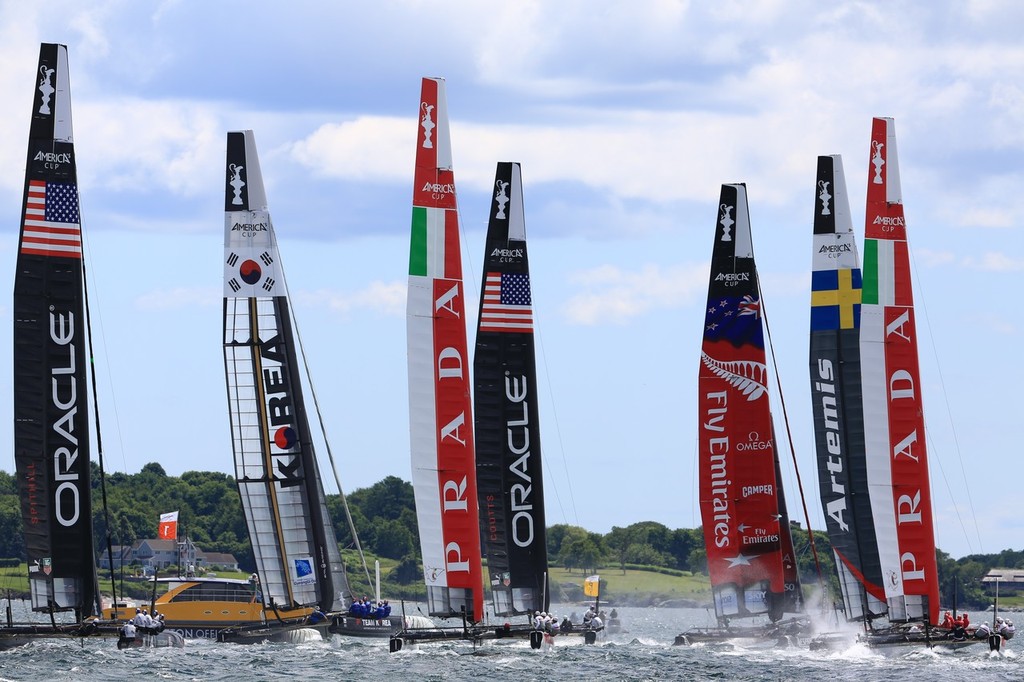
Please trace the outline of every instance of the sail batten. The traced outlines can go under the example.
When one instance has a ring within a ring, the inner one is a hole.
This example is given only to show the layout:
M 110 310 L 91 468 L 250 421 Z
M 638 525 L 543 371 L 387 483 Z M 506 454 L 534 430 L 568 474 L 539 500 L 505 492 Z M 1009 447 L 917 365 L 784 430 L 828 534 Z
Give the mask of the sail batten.
M 73 610 L 83 617 L 99 611 L 97 573 L 93 548 L 90 470 L 90 412 L 87 370 L 87 327 L 75 150 L 73 144 L 67 47 L 55 44 L 41 44 L 36 77 L 27 158 L 22 218 L 14 288 L 14 369 L 13 373 L 15 458 L 29 570 L 31 605 L 34 611 Z
M 864 389 L 864 413 L 869 482 L 890 621 L 923 620 L 937 624 L 939 609 L 938 579 L 925 437 L 916 330 L 905 219 L 901 199 L 894 122 L 889 118 L 874 118 L 872 128 L 865 228 L 864 293 L 862 311 L 861 348 Z
M 722 185 L 711 268 L 698 383 L 700 508 L 716 613 L 719 619 L 765 614 L 777 621 L 785 611 L 798 612 L 802 606 L 788 519 L 781 488 L 781 480 L 768 394 L 769 390 L 760 293 L 753 254 L 745 184 Z
M 461 249 L 444 80 L 425 77 L 422 81 L 419 112 L 410 246 L 407 327 L 411 464 L 429 614 L 442 617 L 461 616 L 476 622 L 483 616 L 481 553 L 475 466 L 475 447 L 466 326 L 465 288 L 462 279 Z
M 476 422 L 477 481 L 484 552 L 495 615 L 501 616 L 548 611 L 549 597 L 545 582 L 548 569 L 536 367 L 532 307 L 520 164 L 507 162 L 497 164 L 486 242 L 474 363 L 474 406 Z
M 224 313 L 224 353 L 236 477 L 265 603 L 284 610 L 317 605 L 332 611 L 341 610 L 350 594 L 337 542 L 331 525 L 306 411 L 292 322 L 276 239 L 267 204 L 252 131 L 228 133 L 225 202 Z

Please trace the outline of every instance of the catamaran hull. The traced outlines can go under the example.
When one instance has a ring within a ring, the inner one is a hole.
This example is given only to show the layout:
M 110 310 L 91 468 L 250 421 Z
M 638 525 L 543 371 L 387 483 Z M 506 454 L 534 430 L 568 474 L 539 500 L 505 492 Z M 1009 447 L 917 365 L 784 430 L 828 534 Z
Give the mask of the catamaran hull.
M 923 631 L 901 631 L 851 634 L 843 632 L 823 633 L 813 638 L 808 647 L 813 651 L 842 651 L 855 646 L 865 646 L 872 650 L 885 655 L 900 655 L 910 650 L 923 647 L 950 650 L 957 650 L 969 647 L 987 644 L 991 650 L 1000 650 L 1005 642 L 999 634 L 990 637 L 956 636 L 949 632 Z

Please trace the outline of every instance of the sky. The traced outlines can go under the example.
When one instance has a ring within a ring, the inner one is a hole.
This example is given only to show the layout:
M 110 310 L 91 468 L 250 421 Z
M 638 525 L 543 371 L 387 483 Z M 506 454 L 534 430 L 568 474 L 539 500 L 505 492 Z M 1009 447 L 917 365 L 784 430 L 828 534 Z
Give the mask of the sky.
M 996 293 L 1019 287 L 1024 209 L 1024 47 L 1020 43 L 1024 6 L 1013 0 L 871 2 L 638 0 L 481 3 L 470 0 L 378 0 L 372 3 L 169 0 L 50 0 L 44 4 L 0 0 L 0 203 L 0 276 L 13 288 L 31 100 L 40 41 L 68 44 L 74 128 L 93 321 L 106 469 L 133 473 L 156 461 L 172 476 L 191 470 L 233 472 L 221 339 L 225 132 L 253 128 L 302 342 L 344 490 L 363 488 L 391 475 L 410 480 L 405 310 L 414 153 L 421 76 L 445 76 L 463 237 L 464 268 L 473 330 L 488 209 L 496 161 L 521 161 L 537 336 L 547 520 L 602 532 L 648 519 L 679 529 L 699 526 L 696 483 L 697 375 L 717 200 L 722 183 L 747 182 L 754 245 L 781 392 L 773 397 L 778 434 L 790 433 L 813 529 L 824 529 L 814 460 L 808 367 L 811 232 L 816 156 L 842 153 L 855 228 L 862 236 L 871 117 L 894 116 L 917 303 L 923 389 L 938 547 L 955 557 L 1024 546 L 1019 503 L 1023 468 L 1017 435 L 1023 325 Z M 805 523 L 789 448 L 781 447 L 791 517 Z M 11 357 L 11 294 L 0 298 L 0 356 Z M 0 419 L 0 442 L 12 443 L 12 419 Z M 12 414 L 9 391 L 0 393 L 0 414 Z M 13 455 L 7 450 L 0 467 L 13 472 Z

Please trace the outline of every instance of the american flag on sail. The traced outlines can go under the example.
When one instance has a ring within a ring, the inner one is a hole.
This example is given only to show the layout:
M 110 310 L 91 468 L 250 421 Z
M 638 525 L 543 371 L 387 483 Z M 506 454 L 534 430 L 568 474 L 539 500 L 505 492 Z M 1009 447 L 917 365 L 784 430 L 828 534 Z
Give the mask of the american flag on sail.
M 82 258 L 81 236 L 77 190 L 76 185 L 67 183 L 57 183 L 38 180 L 30 180 L 29 185 L 23 227 L 21 252 L 27 254 L 73 258 Z
M 532 306 L 529 275 L 524 273 L 501 273 L 489 272 L 486 276 L 479 327 L 480 331 L 532 333 Z

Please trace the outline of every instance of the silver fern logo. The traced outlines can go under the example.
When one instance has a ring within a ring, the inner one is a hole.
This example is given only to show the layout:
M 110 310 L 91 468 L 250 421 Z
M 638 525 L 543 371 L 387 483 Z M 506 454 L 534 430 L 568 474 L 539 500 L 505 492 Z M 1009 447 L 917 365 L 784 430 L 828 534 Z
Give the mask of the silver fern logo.
M 702 363 L 716 376 L 724 380 L 731 386 L 741 392 L 751 403 L 767 393 L 767 369 L 765 364 L 747 360 L 719 361 L 702 352 Z

